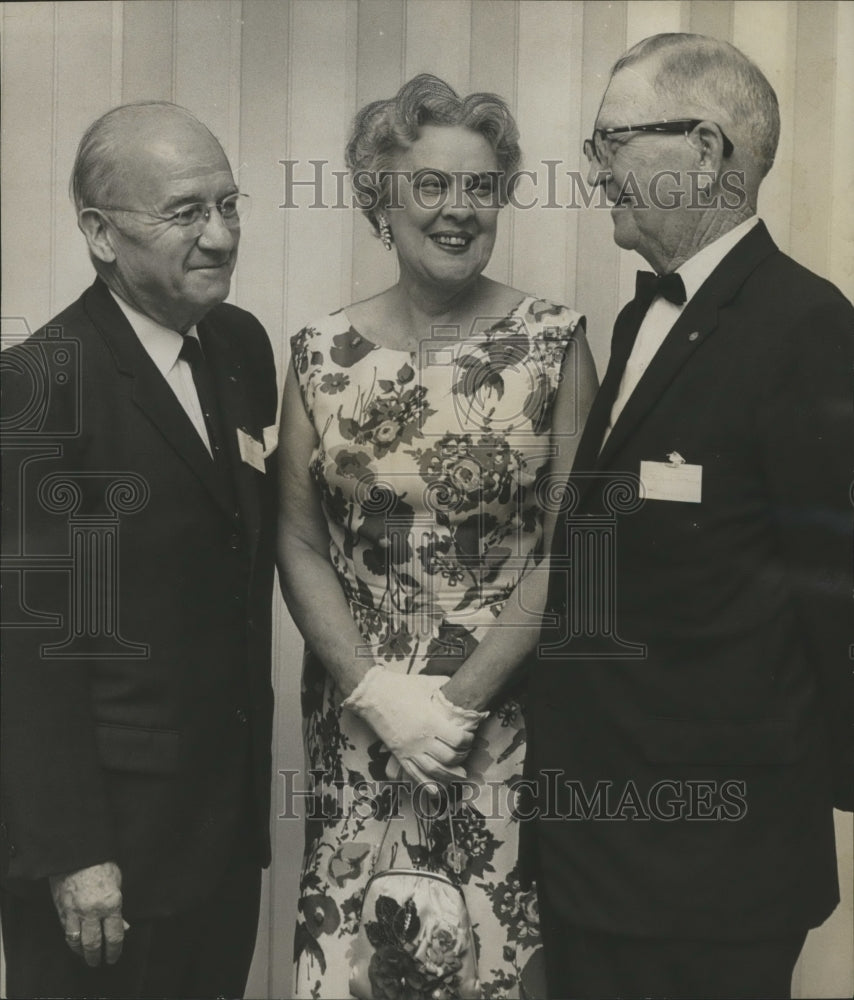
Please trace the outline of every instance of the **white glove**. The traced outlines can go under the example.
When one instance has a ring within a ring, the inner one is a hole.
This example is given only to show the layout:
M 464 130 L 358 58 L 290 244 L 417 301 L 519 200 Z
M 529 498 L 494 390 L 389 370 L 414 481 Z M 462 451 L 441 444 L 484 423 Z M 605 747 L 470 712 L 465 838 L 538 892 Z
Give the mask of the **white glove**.
M 453 704 L 439 689 L 449 678 L 439 675 L 401 674 L 375 666 L 367 672 L 358 686 L 342 704 L 367 722 L 409 775 L 418 782 L 432 784 L 437 781 L 446 784 L 454 780 L 465 780 L 467 774 L 460 765 L 467 755 L 473 741 L 476 728 L 489 714 L 462 708 Z

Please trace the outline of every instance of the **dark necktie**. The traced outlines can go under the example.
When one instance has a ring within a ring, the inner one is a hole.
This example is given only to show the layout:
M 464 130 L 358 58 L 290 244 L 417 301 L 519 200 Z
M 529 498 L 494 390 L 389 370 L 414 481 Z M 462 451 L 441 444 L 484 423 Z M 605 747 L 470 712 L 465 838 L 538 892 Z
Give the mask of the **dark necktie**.
M 660 295 L 672 303 L 678 305 L 684 304 L 687 297 L 682 277 L 676 272 L 663 275 L 658 275 L 652 272 L 638 271 L 636 277 L 635 301 L 645 303 L 643 310 L 643 316 L 656 295 Z
M 190 335 L 184 335 L 179 357 L 190 365 L 193 379 L 200 405 L 204 418 L 212 453 L 214 459 L 219 458 L 221 452 L 222 436 L 219 424 L 216 399 L 208 367 L 198 339 Z
M 574 464 L 574 470 L 590 470 L 594 468 L 627 362 L 643 320 L 654 298 L 659 295 L 678 305 L 684 304 L 687 298 L 682 277 L 675 273 L 659 276 L 652 272 L 637 271 L 635 298 L 621 311 L 615 324 L 611 354 L 605 376 L 589 413 Z

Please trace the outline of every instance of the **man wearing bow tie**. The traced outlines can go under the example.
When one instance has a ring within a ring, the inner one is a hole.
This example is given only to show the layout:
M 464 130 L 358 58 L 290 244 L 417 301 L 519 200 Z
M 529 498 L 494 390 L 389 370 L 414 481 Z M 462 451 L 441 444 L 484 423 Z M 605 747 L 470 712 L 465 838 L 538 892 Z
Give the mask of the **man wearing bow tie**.
M 268 864 L 272 702 L 270 658 L 274 507 L 272 449 L 277 397 L 272 351 L 265 331 L 251 314 L 225 303 L 236 259 L 244 201 L 219 142 L 190 112 L 171 104 L 145 103 L 114 108 L 89 127 L 79 146 L 71 184 L 77 215 L 97 277 L 81 297 L 25 342 L 3 353 L 3 614 L 4 624 L 2 723 L 3 886 L 1 896 L 8 996 L 205 997 L 242 995 L 254 947 L 262 866 Z
M 832 809 L 854 805 L 851 647 L 854 309 L 838 290 L 779 251 L 756 213 L 758 189 L 774 158 L 780 128 L 776 96 L 762 73 L 731 45 L 701 36 L 672 34 L 646 38 L 616 64 L 587 144 L 591 182 L 605 186 L 618 246 L 639 251 L 656 273 L 639 275 L 637 295 L 617 317 L 608 369 L 584 430 L 569 486 L 570 505 L 555 535 L 549 609 L 530 695 L 528 778 L 541 782 L 534 832 L 551 996 L 784 997 L 791 992 L 791 973 L 808 929 L 822 923 L 838 902 Z

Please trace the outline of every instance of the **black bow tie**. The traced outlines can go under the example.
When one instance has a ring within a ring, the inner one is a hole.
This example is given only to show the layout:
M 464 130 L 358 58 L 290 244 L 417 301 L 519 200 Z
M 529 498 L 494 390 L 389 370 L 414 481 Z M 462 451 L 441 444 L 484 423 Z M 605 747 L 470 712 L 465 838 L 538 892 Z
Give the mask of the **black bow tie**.
M 644 303 L 645 310 L 656 296 L 660 295 L 677 306 L 686 303 L 687 296 L 682 277 L 677 273 L 658 275 L 652 272 L 637 271 L 635 298 Z

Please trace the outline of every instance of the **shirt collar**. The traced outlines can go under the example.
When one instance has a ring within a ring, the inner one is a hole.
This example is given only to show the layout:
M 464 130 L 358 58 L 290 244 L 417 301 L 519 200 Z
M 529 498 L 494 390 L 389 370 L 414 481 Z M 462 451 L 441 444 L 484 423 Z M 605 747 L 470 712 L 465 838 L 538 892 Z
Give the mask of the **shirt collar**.
M 112 296 L 130 324 L 134 332 L 160 372 L 165 376 L 172 370 L 178 358 L 183 341 L 182 334 L 163 326 L 144 314 L 139 312 L 110 290 Z M 186 336 L 192 336 L 198 339 L 197 329 L 195 325 L 188 330 Z
M 690 300 L 727 254 L 759 221 L 759 217 L 754 215 L 736 226 L 720 237 L 707 245 L 677 269 L 677 273 L 682 277 L 685 287 L 687 300 Z

